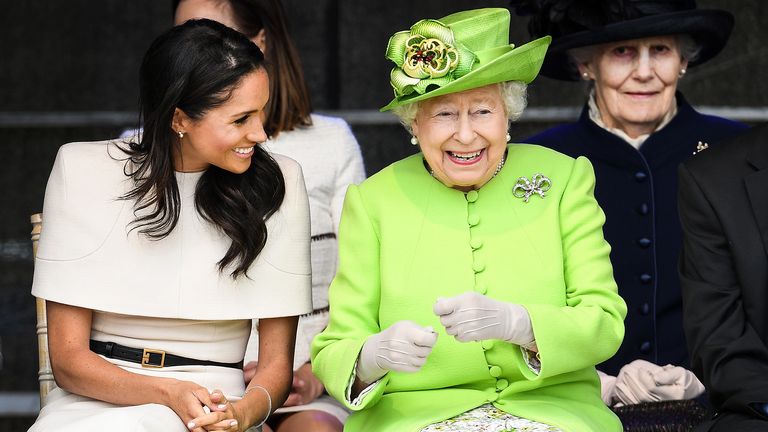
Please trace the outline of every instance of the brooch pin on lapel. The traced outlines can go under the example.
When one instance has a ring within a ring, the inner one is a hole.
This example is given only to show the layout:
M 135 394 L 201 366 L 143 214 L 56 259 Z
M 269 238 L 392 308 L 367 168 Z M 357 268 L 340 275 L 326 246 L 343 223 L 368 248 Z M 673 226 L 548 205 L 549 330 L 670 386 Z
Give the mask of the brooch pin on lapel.
M 547 177 L 539 173 L 535 173 L 530 180 L 525 177 L 519 177 L 513 189 L 513 195 L 517 198 L 522 198 L 525 203 L 527 203 L 532 195 L 536 194 L 543 198 L 545 197 L 545 193 L 551 188 L 551 180 Z
M 708 143 L 700 141 L 699 141 L 696 147 L 696 151 L 695 151 L 691 154 L 695 155 L 699 153 L 704 150 L 708 149 L 709 147 Z

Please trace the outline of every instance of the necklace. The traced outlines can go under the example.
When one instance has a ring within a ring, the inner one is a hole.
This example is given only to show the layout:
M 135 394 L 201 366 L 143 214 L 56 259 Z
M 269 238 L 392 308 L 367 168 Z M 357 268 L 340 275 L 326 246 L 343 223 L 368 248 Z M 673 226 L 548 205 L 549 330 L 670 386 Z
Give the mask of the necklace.
M 492 178 L 496 176 L 500 172 L 503 167 L 505 163 L 505 158 L 506 154 L 504 154 L 501 159 L 495 170 L 493 175 Z

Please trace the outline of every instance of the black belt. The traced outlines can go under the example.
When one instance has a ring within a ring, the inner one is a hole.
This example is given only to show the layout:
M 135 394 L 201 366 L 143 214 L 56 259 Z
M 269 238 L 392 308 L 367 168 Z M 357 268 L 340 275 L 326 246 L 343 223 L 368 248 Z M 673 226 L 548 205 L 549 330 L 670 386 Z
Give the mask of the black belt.
M 326 306 L 326 307 L 315 309 L 311 312 L 304 314 L 300 315 L 300 317 L 307 317 L 312 316 L 323 313 L 329 311 L 329 306 Z
M 243 363 L 242 361 L 235 363 L 224 363 L 206 360 L 195 359 L 169 354 L 162 350 L 133 348 L 121 345 L 111 342 L 106 342 L 90 340 L 89 346 L 92 352 L 111 358 L 118 359 L 141 364 L 142 367 L 153 368 L 159 368 L 175 366 L 197 365 L 227 367 L 232 368 L 242 369 Z

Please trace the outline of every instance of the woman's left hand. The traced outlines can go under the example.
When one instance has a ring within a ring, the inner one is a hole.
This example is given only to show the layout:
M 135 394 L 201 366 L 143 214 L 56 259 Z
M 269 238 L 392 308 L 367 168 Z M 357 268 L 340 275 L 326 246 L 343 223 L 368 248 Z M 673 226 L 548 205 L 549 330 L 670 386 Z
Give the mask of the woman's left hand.
M 703 393 L 705 389 L 703 385 L 697 378 L 694 373 L 681 367 L 672 365 L 660 366 L 641 359 L 638 359 L 622 367 L 616 378 L 614 394 L 619 405 L 628 405 L 646 402 L 653 402 L 669 400 L 679 400 L 695 398 Z
M 307 362 L 294 372 L 294 376 L 292 390 L 283 406 L 294 406 L 303 405 L 311 402 L 318 398 L 324 391 L 324 386 L 320 380 L 313 374 L 311 364 Z
M 526 309 L 520 305 L 498 301 L 485 296 L 476 292 L 469 292 L 450 298 L 438 298 L 433 307 L 433 311 L 439 318 L 447 333 L 461 342 L 479 341 L 489 339 L 501 339 L 525 347 L 531 346 L 534 341 L 534 337 L 530 317 Z
M 238 432 L 245 431 L 249 425 L 245 425 L 243 420 L 244 418 L 236 407 L 234 403 L 230 403 L 220 390 L 214 390 L 211 394 L 210 398 L 213 403 L 218 405 L 214 411 L 194 419 L 187 425 L 190 430 L 201 427 L 207 431 L 215 431 Z

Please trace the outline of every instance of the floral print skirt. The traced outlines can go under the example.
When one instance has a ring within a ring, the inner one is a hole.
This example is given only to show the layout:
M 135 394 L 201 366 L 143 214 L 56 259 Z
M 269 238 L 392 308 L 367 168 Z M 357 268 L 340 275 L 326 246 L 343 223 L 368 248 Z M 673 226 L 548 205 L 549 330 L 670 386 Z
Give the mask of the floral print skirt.
M 518 417 L 500 410 L 490 404 L 486 404 L 444 421 L 432 424 L 422 429 L 421 432 L 562 432 L 561 429 L 542 423 Z

